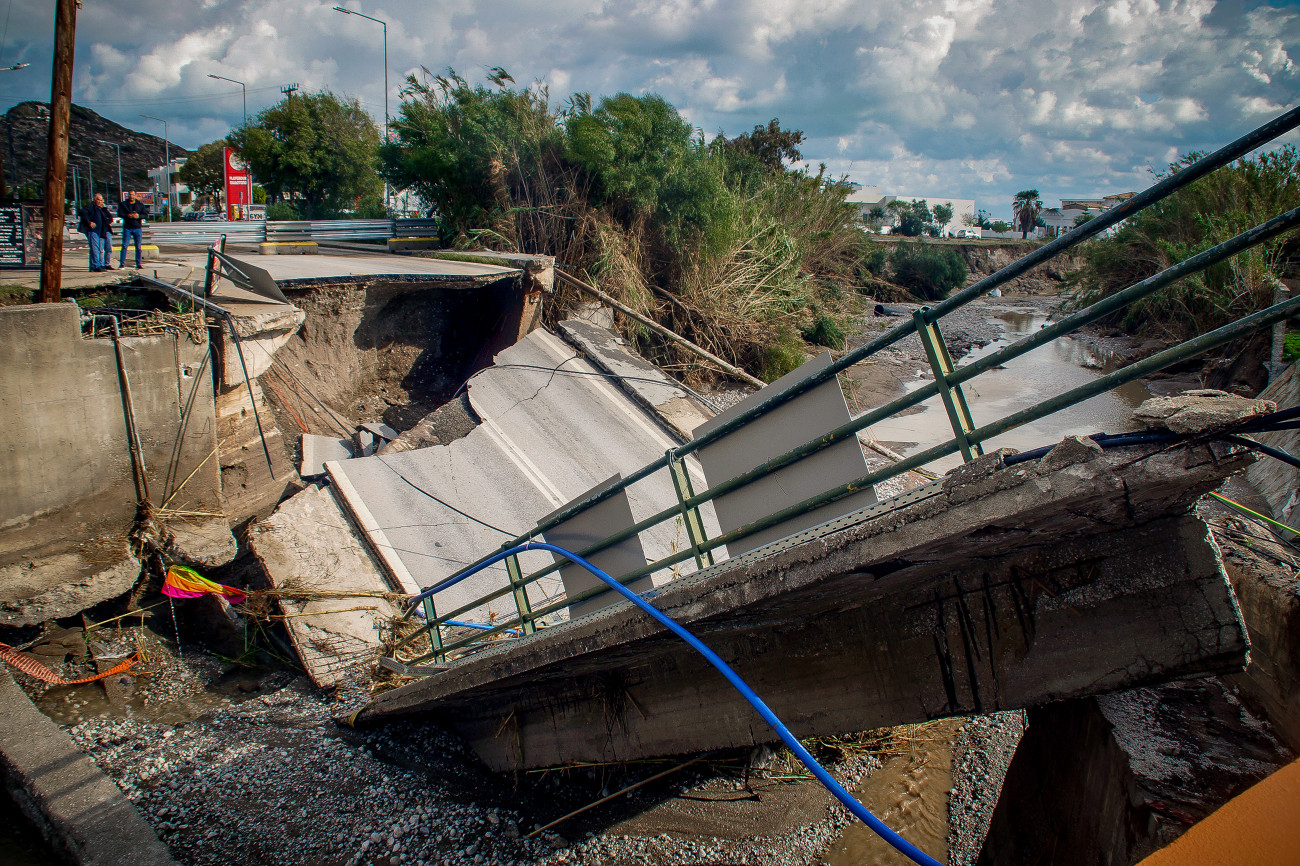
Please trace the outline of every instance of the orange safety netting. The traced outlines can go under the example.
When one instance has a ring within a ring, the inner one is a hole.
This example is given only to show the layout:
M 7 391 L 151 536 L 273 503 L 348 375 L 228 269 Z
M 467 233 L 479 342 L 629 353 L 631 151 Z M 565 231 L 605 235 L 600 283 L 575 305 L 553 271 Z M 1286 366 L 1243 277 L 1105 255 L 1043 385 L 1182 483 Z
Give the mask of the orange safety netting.
M 0 659 L 17 669 L 29 675 L 45 682 L 57 685 L 74 685 L 96 681 L 125 671 L 140 661 L 139 653 L 135 654 L 131 658 L 109 670 L 90 677 L 73 680 L 65 680 L 40 663 L 5 644 L 0 643 Z

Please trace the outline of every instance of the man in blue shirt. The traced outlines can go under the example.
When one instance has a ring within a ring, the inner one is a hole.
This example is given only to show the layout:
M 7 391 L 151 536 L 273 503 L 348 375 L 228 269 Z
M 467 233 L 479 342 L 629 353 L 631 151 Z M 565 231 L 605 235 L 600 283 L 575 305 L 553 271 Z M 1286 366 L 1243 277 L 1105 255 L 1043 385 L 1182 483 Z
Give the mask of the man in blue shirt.
M 107 258 L 108 240 L 111 235 L 111 227 L 112 215 L 105 206 L 102 194 L 96 194 L 92 203 L 83 208 L 79 215 L 78 229 L 87 235 L 89 247 L 89 271 L 96 272 L 113 269 Z
M 135 268 L 141 268 L 141 257 L 142 227 L 147 217 L 147 209 L 143 202 L 137 200 L 135 191 L 128 191 L 126 200 L 120 203 L 118 210 L 118 215 L 123 221 L 122 229 L 123 233 L 119 262 L 119 267 L 125 267 L 125 262 L 128 243 L 133 239 L 135 247 Z

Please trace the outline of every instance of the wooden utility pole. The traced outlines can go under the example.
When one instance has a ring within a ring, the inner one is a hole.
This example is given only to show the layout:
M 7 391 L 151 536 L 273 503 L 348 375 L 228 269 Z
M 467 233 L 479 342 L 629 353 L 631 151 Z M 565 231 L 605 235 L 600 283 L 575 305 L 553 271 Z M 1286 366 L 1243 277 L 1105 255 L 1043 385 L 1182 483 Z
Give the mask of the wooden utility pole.
M 69 127 L 74 59 L 76 15 L 79 0 L 57 0 L 54 40 L 54 51 L 46 170 L 43 227 L 43 249 L 39 299 L 42 303 L 60 301 L 62 269 L 65 185 L 69 144 Z

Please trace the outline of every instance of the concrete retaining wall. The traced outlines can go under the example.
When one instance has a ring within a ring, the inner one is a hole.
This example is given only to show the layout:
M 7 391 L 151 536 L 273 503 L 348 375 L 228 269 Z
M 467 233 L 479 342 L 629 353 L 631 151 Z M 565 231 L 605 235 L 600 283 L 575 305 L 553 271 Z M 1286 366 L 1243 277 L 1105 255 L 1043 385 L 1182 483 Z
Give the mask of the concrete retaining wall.
M 57 552 L 97 535 L 124 536 L 134 517 L 137 498 L 126 429 L 125 402 L 112 339 L 83 339 L 77 306 L 63 303 L 0 308 L 0 443 L 0 478 L 4 479 L 4 496 L 0 498 L 0 565 Z M 180 454 L 172 472 L 174 487 L 202 465 L 171 505 L 193 511 L 220 511 L 220 497 L 215 455 L 216 433 L 206 331 L 199 330 L 203 342 L 196 343 L 189 335 L 167 334 L 122 338 L 125 365 L 142 440 L 146 473 L 155 504 L 162 505 L 174 448 Z M 185 424 L 181 423 L 182 408 L 192 405 Z
M 1300 470 L 1272 458 L 1264 458 L 1250 468 L 1247 474 L 1248 480 L 1266 499 L 1276 519 L 1300 532 Z M 1279 410 L 1290 409 L 1300 405 L 1300 375 L 1297 371 L 1300 365 L 1293 364 L 1283 375 L 1279 377 L 1260 394 L 1260 399 L 1275 401 Z M 1260 434 L 1255 437 L 1261 442 L 1294 455 L 1300 452 L 1300 429 Z

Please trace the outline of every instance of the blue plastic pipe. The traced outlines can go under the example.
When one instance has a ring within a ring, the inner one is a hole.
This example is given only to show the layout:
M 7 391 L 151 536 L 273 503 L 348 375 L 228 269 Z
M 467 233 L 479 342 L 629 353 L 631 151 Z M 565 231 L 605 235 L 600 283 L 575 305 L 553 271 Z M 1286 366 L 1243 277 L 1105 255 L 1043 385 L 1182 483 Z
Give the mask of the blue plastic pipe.
M 544 550 L 562 556 L 591 573 L 691 646 L 721 673 L 775 731 L 785 744 L 831 794 L 886 842 L 915 863 L 925 866 L 943 866 L 939 862 L 907 841 L 872 814 L 826 771 L 772 711 L 727 663 L 686 629 L 600 569 L 577 554 L 552 544 L 530 541 L 500 553 L 444 581 L 412 598 L 412 609 L 422 600 L 461 581 L 507 557 L 528 550 Z

